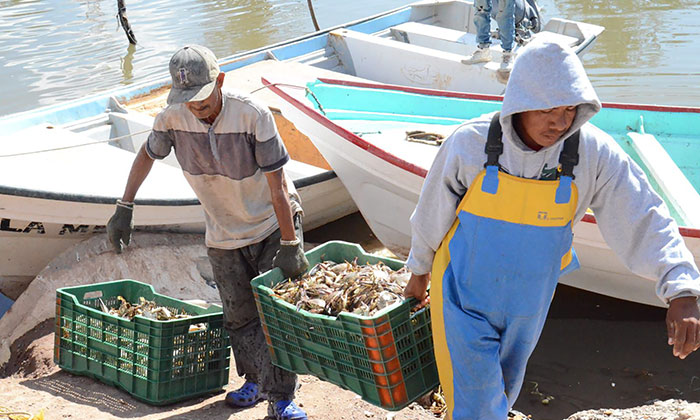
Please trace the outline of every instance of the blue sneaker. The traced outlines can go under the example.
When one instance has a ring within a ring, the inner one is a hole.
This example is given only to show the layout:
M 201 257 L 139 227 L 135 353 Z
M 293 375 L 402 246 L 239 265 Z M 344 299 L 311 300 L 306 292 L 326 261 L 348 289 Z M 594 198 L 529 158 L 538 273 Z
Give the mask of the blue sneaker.
M 235 408 L 242 408 L 249 407 L 256 404 L 256 403 L 263 398 L 259 390 L 258 385 L 247 380 L 242 387 L 235 391 L 227 393 L 225 399 L 226 404 Z
M 271 401 L 268 406 L 268 416 L 270 416 L 277 420 L 308 420 L 307 414 L 292 401 L 290 400 L 282 400 L 272 403 Z

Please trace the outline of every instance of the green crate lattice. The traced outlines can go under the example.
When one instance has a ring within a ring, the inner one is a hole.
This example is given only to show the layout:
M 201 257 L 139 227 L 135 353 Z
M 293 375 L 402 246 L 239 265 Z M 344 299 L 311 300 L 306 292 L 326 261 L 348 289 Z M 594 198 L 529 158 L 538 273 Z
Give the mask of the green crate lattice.
M 274 365 L 299 373 L 313 375 L 359 394 L 364 400 L 389 410 L 399 410 L 437 386 L 439 382 L 433 347 L 429 310 L 425 307 L 411 314 L 415 300 L 409 300 L 382 310 L 370 318 L 342 312 L 337 318 L 310 313 L 272 296 L 271 287 L 284 280 L 279 270 L 273 270 L 253 279 L 252 284 L 260 316 Z M 357 245 L 333 240 L 306 253 L 311 266 L 324 260 L 339 262 L 357 260 L 357 264 L 374 264 L 381 262 L 395 270 L 404 266 L 402 261 L 367 254 Z
M 138 399 L 153 405 L 163 405 L 219 390 L 228 384 L 230 356 L 229 338 L 223 327 L 223 314 L 220 306 L 212 305 L 207 309 L 155 293 L 151 285 L 132 280 L 118 280 L 110 282 L 57 289 L 56 302 L 56 336 L 54 350 L 54 361 L 61 368 L 73 373 L 92 377 L 126 391 Z M 101 312 L 99 298 L 111 309 L 119 306 L 118 295 L 134 304 L 141 296 L 171 310 L 183 310 L 193 316 L 189 318 L 165 321 L 153 320 L 138 316 L 131 321 Z M 190 325 L 205 324 L 206 329 L 190 332 Z

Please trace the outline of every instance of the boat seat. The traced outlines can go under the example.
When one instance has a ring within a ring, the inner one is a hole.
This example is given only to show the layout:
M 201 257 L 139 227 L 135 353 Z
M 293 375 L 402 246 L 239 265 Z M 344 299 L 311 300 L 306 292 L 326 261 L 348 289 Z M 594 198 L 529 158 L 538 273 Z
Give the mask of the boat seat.
M 476 39 L 475 34 L 448 28 L 415 22 L 407 22 L 391 27 L 391 33 L 394 39 L 410 44 L 464 55 L 471 54 L 476 47 Z M 542 31 L 533 36 L 539 40 L 553 42 L 572 47 L 574 47 L 580 43 L 580 39 L 576 37 L 550 31 Z M 558 29 L 564 29 L 564 26 Z M 501 48 L 497 48 L 499 52 Z
M 536 34 L 535 34 L 533 38 L 539 41 L 545 41 L 557 43 L 561 45 L 566 45 L 570 47 L 574 47 L 579 44 L 580 40 L 578 38 L 554 32 L 546 31 L 542 31 Z
M 432 42 L 432 47 L 417 45 L 412 41 L 407 43 L 390 38 L 384 38 L 346 29 L 339 29 L 330 32 L 329 45 L 336 50 L 341 60 L 356 76 L 382 83 L 417 86 L 444 90 L 467 91 L 474 91 L 480 88 L 489 91 L 498 91 L 503 89 L 504 83 L 497 78 L 498 62 L 480 63 L 476 65 L 466 65 L 461 61 L 476 48 L 476 44 L 472 45 L 426 37 Z M 494 51 L 495 60 L 499 61 L 499 51 Z
M 582 31 L 582 24 L 581 23 L 559 18 L 551 18 L 545 25 L 541 31 L 533 35 L 533 39 L 555 42 L 564 45 L 571 47 L 576 46 L 588 37 Z M 601 28 L 594 25 L 587 25 L 587 32 L 591 32 L 591 35 L 597 35 L 596 28 Z
M 631 140 L 632 145 L 656 182 L 669 202 L 667 204 L 673 207 L 682 219 L 679 224 L 694 227 L 700 227 L 700 195 L 663 147 L 653 135 L 643 133 L 629 132 L 628 136 Z
M 448 57 L 457 61 L 461 60 L 462 56 L 455 52 L 443 49 L 436 49 L 412 43 L 405 43 L 389 38 L 383 38 L 347 29 L 340 29 L 331 31 L 332 42 L 337 43 L 338 40 L 344 40 L 350 53 L 359 53 L 366 49 L 379 49 L 387 51 L 391 50 L 396 52 L 417 53 L 427 56 L 434 57 Z M 352 46 L 348 43 L 352 40 Z
M 457 30 L 443 27 L 415 22 L 406 22 L 399 25 L 394 26 L 390 28 L 392 36 L 396 39 L 408 43 L 413 43 L 413 37 L 426 37 L 464 44 L 464 43 L 471 42 L 475 39 L 473 33 L 470 38 L 467 32 Z
M 391 33 L 394 39 L 409 44 L 427 48 L 449 52 L 456 54 L 465 55 L 471 54 L 476 48 L 476 39 L 474 34 L 467 32 L 426 24 L 415 22 L 406 22 L 391 28 Z

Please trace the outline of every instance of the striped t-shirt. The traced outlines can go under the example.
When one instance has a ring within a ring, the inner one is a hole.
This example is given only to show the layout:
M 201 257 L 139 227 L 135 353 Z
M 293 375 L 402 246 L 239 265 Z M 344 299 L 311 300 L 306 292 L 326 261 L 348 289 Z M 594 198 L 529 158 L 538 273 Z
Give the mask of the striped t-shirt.
M 244 94 L 223 90 L 222 109 L 213 124 L 209 125 L 195 117 L 184 104 L 174 104 L 167 107 L 156 116 L 153 129 L 147 141 L 146 150 L 152 159 L 161 159 L 167 156 L 173 148 L 186 178 L 195 192 L 205 211 L 206 229 L 206 246 L 224 249 L 235 249 L 259 242 L 275 231 L 278 226 L 265 173 L 279 170 L 290 158 L 279 135 L 271 112 L 264 106 Z M 300 212 L 299 199 L 291 179 L 284 173 L 292 202 L 292 213 Z

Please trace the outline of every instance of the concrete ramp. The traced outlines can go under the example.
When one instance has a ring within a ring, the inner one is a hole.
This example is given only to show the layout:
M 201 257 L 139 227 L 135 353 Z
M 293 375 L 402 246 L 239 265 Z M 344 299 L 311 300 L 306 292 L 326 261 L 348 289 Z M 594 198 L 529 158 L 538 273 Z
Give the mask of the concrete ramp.
M 13 342 L 42 322 L 55 316 L 56 288 L 124 279 L 132 279 L 152 284 L 157 293 L 183 300 L 203 300 L 210 303 L 220 303 L 219 293 L 210 279 L 206 281 L 201 272 L 207 277 L 208 262 L 203 235 L 189 234 L 134 233 L 130 246 L 121 254 L 114 253 L 106 235 L 98 235 L 78 244 L 62 253 L 43 269 L 0 320 L 0 369 L 10 360 L 10 349 Z

